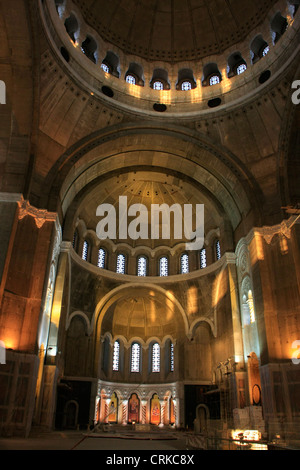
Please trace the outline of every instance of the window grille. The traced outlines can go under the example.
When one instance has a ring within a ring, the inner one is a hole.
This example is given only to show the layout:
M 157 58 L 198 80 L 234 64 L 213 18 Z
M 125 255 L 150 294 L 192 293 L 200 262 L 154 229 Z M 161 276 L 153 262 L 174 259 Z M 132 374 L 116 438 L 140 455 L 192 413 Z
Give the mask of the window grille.
M 82 259 L 86 261 L 88 260 L 89 248 L 89 243 L 85 240 L 83 244 L 82 257 Z
M 162 276 L 168 276 L 168 259 L 166 257 L 162 257 L 160 260 L 159 267 L 159 275 Z
M 103 63 L 101 65 L 102 70 L 106 73 L 109 73 L 110 71 L 109 66 L 107 64 Z
M 100 268 L 105 268 L 106 252 L 103 248 L 100 248 L 98 252 L 98 259 L 97 266 Z
M 138 343 L 134 343 L 132 344 L 131 353 L 131 372 L 139 372 L 140 370 L 140 346 Z
M 155 81 L 153 84 L 153 89 L 156 90 L 163 90 L 164 88 L 163 83 L 160 81 Z
M 181 273 L 184 274 L 189 273 L 189 258 L 187 254 L 182 254 L 181 257 Z
M 182 82 L 181 86 L 181 90 L 183 91 L 187 91 L 192 89 L 192 86 L 190 82 L 189 81 L 186 81 Z
M 237 75 L 239 75 L 245 72 L 247 68 L 248 67 L 244 64 L 242 64 L 238 66 L 236 71 Z
M 118 371 L 119 369 L 120 350 L 120 345 L 119 341 L 115 341 L 114 343 L 113 354 L 113 371 Z
M 144 256 L 140 256 L 138 259 L 138 276 L 146 276 L 147 274 L 147 260 Z
M 174 345 L 172 342 L 170 345 L 170 371 L 173 372 L 174 372 Z
M 217 75 L 213 75 L 212 77 L 211 75 L 209 82 L 210 86 L 212 86 L 220 83 L 220 77 Z
M 160 372 L 160 347 L 158 343 L 154 343 L 152 347 L 152 372 Z
M 218 239 L 215 244 L 216 254 L 216 258 L 218 261 L 221 257 L 221 251 L 220 242 Z
M 202 269 L 206 267 L 207 265 L 206 254 L 206 250 L 204 247 L 200 252 L 200 268 Z
M 134 85 L 136 84 L 136 80 L 134 76 L 132 75 L 127 75 L 126 78 L 126 82 L 130 84 Z
M 117 263 L 116 272 L 122 274 L 126 273 L 125 272 L 125 256 L 123 254 L 119 254 L 117 258 Z

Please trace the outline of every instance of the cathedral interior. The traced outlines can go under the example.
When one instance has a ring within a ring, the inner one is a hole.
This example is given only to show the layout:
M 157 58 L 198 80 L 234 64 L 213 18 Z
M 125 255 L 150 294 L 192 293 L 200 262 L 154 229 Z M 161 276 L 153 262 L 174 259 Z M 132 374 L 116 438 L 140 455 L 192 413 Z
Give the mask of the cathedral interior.
M 300 0 L 165 0 L 97 0 L 0 0 L 0 78 L 5 97 L 0 106 L 0 350 L 0 436 L 28 436 L 35 427 L 48 430 L 83 429 L 99 427 L 173 430 L 228 438 L 235 432 L 255 431 L 267 441 L 300 442 L 300 111 L 299 103 L 300 69 Z M 203 244 L 187 249 L 190 234 L 180 228 L 187 226 L 185 212 L 177 219 L 166 208 L 203 207 Z M 141 236 L 142 228 L 129 209 L 143 207 L 149 215 L 154 205 L 162 207 L 158 237 Z M 99 237 L 100 206 L 115 213 L 115 237 Z M 126 220 L 119 202 L 126 200 L 129 207 Z

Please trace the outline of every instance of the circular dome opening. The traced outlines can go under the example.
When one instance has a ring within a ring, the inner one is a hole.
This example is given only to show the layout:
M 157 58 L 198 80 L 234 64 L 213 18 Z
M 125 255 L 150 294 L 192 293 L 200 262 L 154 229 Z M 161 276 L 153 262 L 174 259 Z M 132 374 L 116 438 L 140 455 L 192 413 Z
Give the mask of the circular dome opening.
M 167 110 L 167 106 L 164 104 L 156 103 L 153 105 L 153 109 L 158 112 L 165 112 Z
M 114 92 L 113 91 L 110 87 L 106 86 L 103 86 L 101 90 L 102 90 L 103 94 L 111 98 L 114 96 Z
M 271 76 L 271 72 L 268 70 L 264 71 L 260 76 L 259 79 L 259 83 L 262 84 L 269 80 L 269 79 Z

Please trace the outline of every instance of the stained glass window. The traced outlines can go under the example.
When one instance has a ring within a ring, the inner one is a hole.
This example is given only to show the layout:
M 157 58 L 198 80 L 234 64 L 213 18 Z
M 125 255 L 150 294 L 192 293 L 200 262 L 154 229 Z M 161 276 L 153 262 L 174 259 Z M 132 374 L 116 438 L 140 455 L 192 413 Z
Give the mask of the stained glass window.
M 116 271 L 118 273 L 124 274 L 125 272 L 125 256 L 123 254 L 119 254 L 117 258 L 117 262 Z
M 140 370 L 140 346 L 138 343 L 134 343 L 132 344 L 131 353 L 131 372 L 139 372 Z
M 184 274 L 188 273 L 189 271 L 189 258 L 187 254 L 186 253 L 181 255 L 181 273 Z
M 113 352 L 113 371 L 118 371 L 119 369 L 120 350 L 120 345 L 119 341 L 115 341 L 114 343 Z
M 137 269 L 138 273 L 138 276 L 146 276 L 147 274 L 147 261 L 146 257 L 142 256 L 141 255 L 138 259 L 138 265 Z
M 100 268 L 105 268 L 106 252 L 103 248 L 100 248 L 98 252 L 98 257 L 97 266 Z
M 154 343 L 152 347 L 152 372 L 160 372 L 160 347 L 158 343 Z
M 162 276 L 168 276 L 168 261 L 167 257 L 162 257 L 161 259 L 160 257 L 159 268 L 159 275 Z

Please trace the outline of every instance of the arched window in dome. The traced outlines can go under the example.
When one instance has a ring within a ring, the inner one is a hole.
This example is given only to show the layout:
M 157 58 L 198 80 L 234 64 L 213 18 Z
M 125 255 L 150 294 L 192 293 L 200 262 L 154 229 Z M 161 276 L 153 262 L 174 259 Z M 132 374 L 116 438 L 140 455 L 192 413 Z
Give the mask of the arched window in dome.
M 137 272 L 138 276 L 147 276 L 147 258 L 144 256 L 139 256 L 137 262 Z
M 217 240 L 215 242 L 215 254 L 216 260 L 219 260 L 221 257 L 221 249 L 220 242 L 221 241 Z
M 124 254 L 119 254 L 117 257 L 117 259 L 116 272 L 120 274 L 125 274 L 125 268 L 126 258 Z
M 136 83 L 136 78 L 132 75 L 128 74 L 126 77 L 126 82 L 132 85 L 135 85 Z
M 189 257 L 187 253 L 183 253 L 180 258 L 180 264 L 181 274 L 184 274 L 189 273 Z
M 192 85 L 191 82 L 186 80 L 187 81 L 183 81 L 181 84 L 181 90 L 184 91 L 188 91 L 192 89 Z
M 154 68 L 152 78 L 150 82 L 150 86 L 155 90 L 168 90 L 170 89 L 170 85 L 168 77 L 168 73 L 165 69 L 159 68 Z
M 191 69 L 183 68 L 185 69 L 180 69 L 178 73 L 178 79 L 176 85 L 176 89 L 178 90 L 187 91 L 196 88 L 196 82 L 194 78 L 193 72 Z
M 76 40 L 75 33 L 77 33 L 79 26 L 78 22 L 74 14 L 72 14 L 66 19 L 64 24 L 67 32 L 72 41 L 75 43 Z
M 212 86 L 216 85 L 220 83 L 222 78 L 221 74 L 216 63 L 207 63 L 203 68 L 203 72 L 202 85 L 205 86 Z
M 286 18 L 282 16 L 280 12 L 277 12 L 276 14 L 271 21 L 271 25 L 270 23 L 272 34 L 273 44 L 276 44 L 279 39 L 283 36 L 288 27 L 288 22 Z
M 143 67 L 139 64 L 135 62 L 129 63 L 129 67 L 125 75 L 125 79 L 127 83 L 134 85 L 144 86 L 144 76 Z
M 250 53 L 252 61 L 253 65 L 254 64 L 260 59 L 266 56 L 269 52 L 270 48 L 268 44 L 263 38 L 261 35 L 257 35 L 252 41 L 250 47 Z
M 153 84 L 153 88 L 154 90 L 158 90 L 160 91 L 164 89 L 164 86 L 162 82 L 158 80 L 156 80 Z
M 89 261 L 90 251 L 90 244 L 88 240 L 84 240 L 83 244 L 82 255 L 82 259 L 86 261 Z
M 98 255 L 97 266 L 104 269 L 106 265 L 106 259 L 107 253 L 106 255 L 106 250 L 102 248 L 101 247 L 98 251 Z
M 152 349 L 151 353 L 152 357 L 151 363 L 152 365 L 151 369 L 153 373 L 160 372 L 160 346 L 157 342 L 153 344 L 151 349 Z
M 83 52 L 92 62 L 97 63 L 97 44 L 95 40 L 95 39 L 90 36 L 87 36 L 85 40 L 83 42 L 81 46 L 81 48 Z
M 107 51 L 105 58 L 102 61 L 101 67 L 104 72 L 112 75 L 118 78 L 119 78 L 120 74 L 120 63 L 119 58 L 115 53 L 111 51 Z
M 114 342 L 113 351 L 113 366 L 112 364 L 113 371 L 119 371 L 120 361 L 120 344 L 118 340 Z
M 212 86 L 220 83 L 220 77 L 217 75 L 212 75 L 209 79 L 209 85 Z
M 165 257 L 161 257 L 159 261 L 159 275 L 162 276 L 168 276 L 168 258 L 164 256 Z
M 292 17 L 294 18 L 300 5 L 300 0 L 288 0 L 289 6 L 289 11 Z
M 240 75 L 242 73 L 246 71 L 247 67 L 246 61 L 243 58 L 240 52 L 236 51 L 229 56 L 228 61 L 227 72 L 228 78 L 230 78 L 236 75 Z
M 206 253 L 206 249 L 204 248 L 202 248 L 200 252 L 200 269 L 202 269 L 206 267 L 207 265 Z
M 141 347 L 139 343 L 135 342 L 134 342 L 131 347 L 131 360 L 130 371 L 134 373 L 136 373 L 140 372 L 140 368 L 141 352 Z

